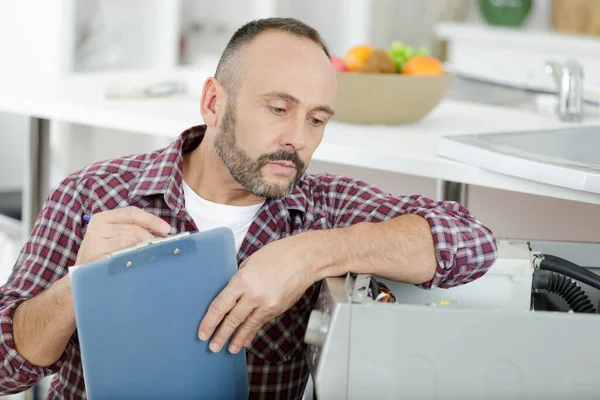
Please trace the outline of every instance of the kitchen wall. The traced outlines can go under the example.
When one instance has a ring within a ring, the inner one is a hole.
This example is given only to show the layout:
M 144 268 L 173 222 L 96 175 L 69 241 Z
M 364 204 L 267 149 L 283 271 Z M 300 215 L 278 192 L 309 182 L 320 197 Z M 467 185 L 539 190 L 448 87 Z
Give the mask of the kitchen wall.
M 170 19 L 180 17 L 171 14 L 179 12 L 176 7 L 169 7 L 169 3 L 176 4 L 171 0 L 119 0 L 118 2 L 110 0 L 87 0 L 80 2 L 76 2 L 74 22 L 76 27 L 73 53 L 74 63 L 73 72 L 113 69 L 137 69 L 162 67 L 170 65 L 178 55 L 169 49 L 177 50 L 178 31 L 173 31 L 177 26 Z
M 422 1 L 402 0 L 378 0 L 373 2 L 373 20 L 371 28 L 371 41 L 373 45 L 383 48 L 388 48 L 392 40 L 399 40 L 414 47 L 429 46 L 433 44 L 432 28 L 436 21 L 444 15 L 450 19 L 465 19 L 471 12 L 471 0 L 449 0 L 445 1 L 429 0 Z
M 10 114 L 6 114 L 0 113 L 0 145 L 2 149 L 2 156 L 0 156 L 0 192 L 13 191 L 17 191 L 21 190 L 24 178 L 23 174 L 25 162 L 25 157 L 26 133 L 29 125 L 27 118 Z
M 210 0 L 183 0 L 181 23 L 188 40 L 186 47 L 191 54 L 187 55 L 186 64 L 201 56 L 205 52 L 220 54 L 233 32 L 242 25 L 254 17 L 264 16 L 259 13 L 269 11 L 256 6 L 257 0 L 252 1 L 224 0 L 217 2 Z M 278 0 L 270 11 L 276 16 L 297 18 L 316 28 L 324 38 L 333 53 L 340 54 L 357 42 L 367 41 L 371 32 L 363 26 L 361 20 L 368 18 L 373 3 L 368 0 L 353 0 L 353 7 L 345 7 L 346 0 L 305 0 L 301 1 L 291 0 Z
M 66 56 L 72 49 L 71 44 L 60 39 L 73 28 L 67 21 L 73 11 L 72 0 L 50 0 L 41 2 L 36 0 L 24 0 L 18 2 L 0 1 L 0 73 L 4 76 L 15 76 L 19 75 L 53 77 L 61 75 L 70 69 L 70 59 Z M 0 118 L 0 191 L 21 189 L 23 177 L 25 142 L 28 124 L 26 119 L 18 116 L 2 114 Z
M 32 0 L 23 0 L 15 2 L 2 0 L 0 4 L 0 72 L 7 75 L 30 75 L 57 76 L 69 68 L 69 59 L 67 55 L 71 50 L 71 43 L 61 40 L 67 31 L 72 29 L 70 14 L 73 10 L 72 4 L 73 0 L 48 0 L 44 1 Z

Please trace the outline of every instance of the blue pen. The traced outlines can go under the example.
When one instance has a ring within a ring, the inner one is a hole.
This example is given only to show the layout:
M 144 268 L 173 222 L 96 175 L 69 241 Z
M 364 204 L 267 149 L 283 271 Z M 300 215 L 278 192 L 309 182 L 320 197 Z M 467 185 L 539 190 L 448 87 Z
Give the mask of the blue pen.
M 89 222 L 91 218 L 91 215 L 84 215 L 83 218 L 85 221 Z

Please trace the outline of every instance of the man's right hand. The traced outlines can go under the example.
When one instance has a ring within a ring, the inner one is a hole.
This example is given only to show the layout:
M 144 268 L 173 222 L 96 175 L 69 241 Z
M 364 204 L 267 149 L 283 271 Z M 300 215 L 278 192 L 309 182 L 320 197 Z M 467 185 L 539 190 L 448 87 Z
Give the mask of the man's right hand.
M 32 364 L 44 367 L 51 365 L 59 359 L 76 328 L 76 323 L 72 300 L 70 276 L 67 274 L 37 296 L 25 301 L 16 308 L 13 320 L 13 332 L 16 349 Z M 142 241 L 160 236 L 166 236 L 170 230 L 170 226 L 158 217 L 134 207 L 128 207 L 95 214 L 91 219 L 84 238 L 79 249 L 75 265 L 82 265 L 102 259 L 113 252 L 133 246 Z
M 158 236 L 167 236 L 171 228 L 169 224 L 158 217 L 135 207 L 125 207 L 95 214 L 91 218 L 84 238 L 79 249 L 75 265 L 84 265 L 104 258 L 113 252 L 131 247 L 143 241 L 152 239 Z

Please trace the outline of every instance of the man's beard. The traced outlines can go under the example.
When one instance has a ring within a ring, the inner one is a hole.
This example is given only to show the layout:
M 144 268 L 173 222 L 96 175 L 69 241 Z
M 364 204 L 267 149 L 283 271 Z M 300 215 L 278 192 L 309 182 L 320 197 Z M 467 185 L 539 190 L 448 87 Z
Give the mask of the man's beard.
M 269 199 L 274 198 L 282 198 L 290 194 L 299 182 L 305 170 L 305 165 L 296 152 L 292 152 L 280 150 L 273 153 L 261 155 L 257 160 L 253 160 L 237 143 L 235 133 L 236 122 L 235 117 L 235 111 L 231 98 L 227 105 L 220 129 L 215 139 L 214 145 L 216 154 L 222 161 L 235 181 L 239 183 L 244 189 L 255 196 Z M 296 169 L 296 174 L 289 184 L 280 184 L 268 182 L 264 179 L 261 170 L 268 162 L 283 161 L 292 162 Z

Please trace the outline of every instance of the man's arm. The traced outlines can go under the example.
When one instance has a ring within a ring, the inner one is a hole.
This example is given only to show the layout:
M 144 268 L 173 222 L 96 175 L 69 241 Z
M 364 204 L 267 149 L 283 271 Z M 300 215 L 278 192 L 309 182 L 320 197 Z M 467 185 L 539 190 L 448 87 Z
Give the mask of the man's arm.
M 13 319 L 13 331 L 15 346 L 24 358 L 34 365 L 41 367 L 49 367 L 58 361 L 76 328 L 76 324 L 70 287 L 68 277 L 59 280 L 38 296 L 26 301 L 16 308 Z
M 429 225 L 425 219 L 416 215 L 406 215 L 393 218 L 387 221 L 376 223 L 363 222 L 349 227 L 309 232 L 305 233 L 303 244 L 313 259 L 308 263 L 314 267 L 315 282 L 330 276 L 340 276 L 350 272 L 372 274 L 395 281 L 417 284 L 422 284 L 433 280 L 438 266 L 434 242 Z
M 417 284 L 423 288 L 441 287 L 448 288 L 470 282 L 484 275 L 497 258 L 497 243 L 492 231 L 478 220 L 463 206 L 454 202 L 437 202 L 422 196 L 393 196 L 363 182 L 342 177 L 323 176 L 324 195 L 329 199 L 330 223 L 334 229 L 327 231 L 312 232 L 310 247 L 325 254 L 328 250 L 322 246 L 324 240 L 337 248 L 342 247 L 345 251 L 337 251 L 318 266 L 317 277 L 338 276 L 350 271 L 360 273 L 370 273 L 393 280 Z
M 29 239 L 21 251 L 8 282 L 0 288 L 0 373 L 0 394 L 14 393 L 26 390 L 42 378 L 58 371 L 61 364 L 60 357 L 68 340 L 74 332 L 74 320 L 62 279 L 66 274 L 68 266 L 73 265 L 80 244 L 81 226 L 76 216 L 81 214 L 81 208 L 76 181 L 72 179 L 66 179 L 50 195 L 38 217 Z M 72 316 L 67 316 L 70 310 Z
M 81 224 L 84 213 L 81 201 L 84 191 L 73 178 L 68 178 L 51 193 L 38 218 L 29 240 L 23 248 L 8 282 L 0 290 L 0 394 L 20 392 L 28 388 L 45 376 L 57 372 L 61 365 L 65 349 L 76 328 L 68 268 L 73 265 L 83 265 L 100 259 L 114 251 L 133 246 L 141 241 L 168 234 L 171 226 L 159 218 L 134 207 L 127 207 L 94 214 L 84 234 Z
M 199 326 L 199 337 L 203 340 L 211 339 L 210 350 L 219 351 L 230 336 L 236 332 L 228 350 L 234 353 L 247 346 L 263 324 L 293 306 L 313 283 L 329 276 L 340 276 L 349 271 L 375 274 L 395 280 L 418 284 L 423 288 L 455 286 L 469 282 L 483 275 L 496 259 L 496 243 L 491 231 L 474 218 L 464 207 L 452 202 L 436 202 L 420 196 L 392 197 L 369 185 L 349 179 L 325 176 L 314 192 L 316 203 L 324 204 L 328 213 L 330 228 L 286 237 L 263 247 L 247 259 L 227 286 L 214 300 Z

